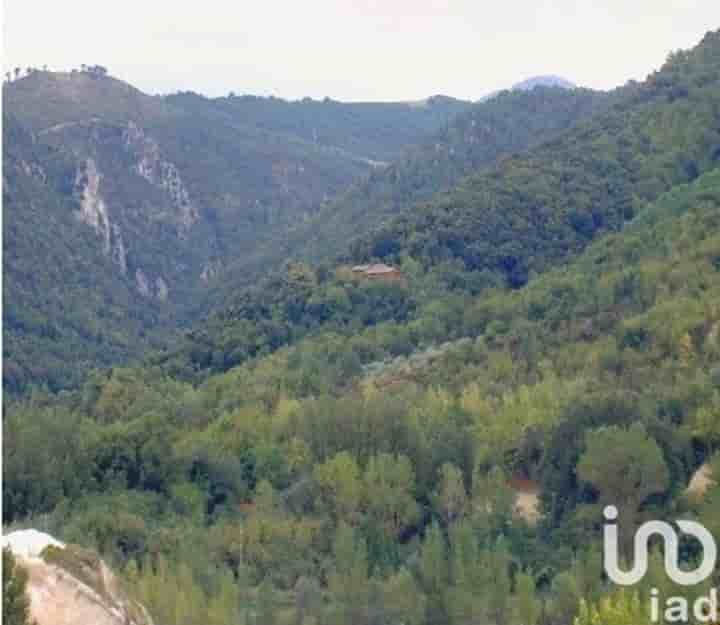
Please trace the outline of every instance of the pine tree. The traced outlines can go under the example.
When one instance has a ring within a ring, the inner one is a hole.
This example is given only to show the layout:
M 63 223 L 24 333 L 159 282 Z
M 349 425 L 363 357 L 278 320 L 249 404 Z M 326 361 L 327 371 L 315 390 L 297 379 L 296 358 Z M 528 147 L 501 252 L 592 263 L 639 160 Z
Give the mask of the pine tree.
M 370 458 L 364 477 L 365 494 L 366 504 L 371 516 L 373 524 L 382 528 L 389 538 L 395 539 L 404 527 L 415 521 L 418 515 L 417 504 L 414 497 L 415 487 L 415 477 L 411 462 L 406 456 L 393 456 L 389 454 L 381 454 Z
M 515 494 L 509 486 L 507 477 L 500 467 L 494 467 L 486 474 L 478 464 L 473 474 L 472 505 L 472 514 L 475 525 L 478 529 L 490 534 L 498 532 L 507 521 L 511 518 L 515 499 Z
M 184 562 L 179 564 L 175 578 L 176 595 L 174 599 L 175 607 L 175 622 L 179 625 L 192 625 L 205 619 L 207 612 L 207 598 L 202 588 L 197 584 L 190 566 Z M 166 596 L 172 597 L 171 586 L 165 589 Z
M 480 562 L 478 545 L 472 524 L 467 520 L 452 527 L 450 531 L 450 568 L 451 578 L 454 585 L 462 587 L 475 594 L 479 592 L 483 583 L 483 576 L 482 567 Z
M 582 481 L 590 483 L 599 491 L 601 502 L 616 504 L 619 510 L 620 540 L 623 553 L 627 555 L 631 554 L 637 514 L 641 504 L 651 495 L 664 492 L 669 485 L 670 475 L 662 451 L 654 438 L 648 434 L 644 425 L 638 423 L 626 428 L 615 426 L 604 427 L 591 431 L 586 438 L 587 449 L 577 465 L 577 473 Z

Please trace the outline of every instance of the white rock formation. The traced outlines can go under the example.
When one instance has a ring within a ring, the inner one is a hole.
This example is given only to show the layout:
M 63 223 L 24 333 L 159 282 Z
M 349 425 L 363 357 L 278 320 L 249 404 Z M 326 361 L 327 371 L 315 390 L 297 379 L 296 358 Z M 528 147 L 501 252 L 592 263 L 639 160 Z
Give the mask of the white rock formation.
M 103 249 L 106 255 L 111 252 L 111 230 L 107 207 L 99 192 L 101 177 L 94 159 L 88 158 L 85 162 L 85 167 L 77 170 L 75 184 L 80 196 L 80 210 L 77 216 L 80 221 L 92 227 L 103 240 Z
M 163 158 L 161 152 L 159 144 L 140 127 L 130 120 L 123 134 L 125 148 L 134 154 L 136 161 L 135 172 L 150 183 L 161 188 L 168 197 L 176 210 L 180 224 L 185 230 L 199 219 L 199 211 L 192 201 L 178 169 L 173 163 Z
M 23 558 L 39 558 L 43 550 L 50 545 L 61 548 L 65 547 L 64 543 L 57 540 L 50 535 L 33 529 L 15 531 L 2 537 L 2 548 L 4 549 L 8 547 L 15 556 Z
M 17 564 L 28 572 L 27 592 L 30 604 L 30 618 L 39 625 L 153 625 L 152 619 L 143 606 L 129 598 L 123 590 L 119 581 L 108 567 L 92 552 L 74 546 L 66 545 L 49 535 L 33 529 L 12 532 L 2 537 L 2 548 L 9 547 L 15 556 Z M 49 547 L 58 548 L 54 552 Z

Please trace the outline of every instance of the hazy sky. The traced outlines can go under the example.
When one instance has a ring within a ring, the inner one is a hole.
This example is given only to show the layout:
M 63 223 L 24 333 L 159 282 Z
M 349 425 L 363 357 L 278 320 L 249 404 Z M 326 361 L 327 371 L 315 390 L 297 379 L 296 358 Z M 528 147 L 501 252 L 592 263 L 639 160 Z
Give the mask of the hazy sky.
M 3 67 L 49 64 L 50 69 L 69 69 L 82 63 L 107 65 L 111 73 L 152 94 L 188 89 L 215 96 L 230 91 L 295 98 L 305 96 L 355 100 L 417 99 L 439 93 L 472 99 L 535 74 L 556 73 L 587 87 L 610 88 L 631 79 L 641 79 L 662 63 L 669 51 L 694 45 L 707 30 L 720 28 L 720 0 L 284 0 L 143 0 L 69 0 L 4 0 Z

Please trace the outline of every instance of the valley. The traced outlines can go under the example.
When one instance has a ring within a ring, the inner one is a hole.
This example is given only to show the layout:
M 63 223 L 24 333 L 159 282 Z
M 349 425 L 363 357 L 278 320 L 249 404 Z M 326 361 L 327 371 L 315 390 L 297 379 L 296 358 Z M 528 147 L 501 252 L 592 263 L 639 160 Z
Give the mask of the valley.
M 631 589 L 615 586 L 603 570 L 603 509 L 619 506 L 622 559 L 631 556 L 631 532 L 650 519 L 690 519 L 720 534 L 720 46 L 720 30 L 713 30 L 690 49 L 672 52 L 646 79 L 606 91 L 583 89 L 555 76 L 542 76 L 472 103 L 437 95 L 417 103 L 351 103 L 238 96 L 208 98 L 192 92 L 150 97 L 106 74 L 34 72 L 4 86 L 5 415 L 3 425 L 3 520 L 5 531 L 37 529 L 48 544 L 29 564 L 18 546 L 11 569 L 32 596 L 41 569 L 55 576 L 65 566 L 72 586 L 117 578 L 119 586 L 100 586 L 103 602 L 116 603 L 131 622 L 171 625 L 634 625 L 652 621 L 653 588 L 691 602 L 719 582 L 717 569 L 697 587 L 681 587 L 665 575 L 663 553 L 653 544 L 646 577 Z M 684 544 L 681 566 L 692 570 L 704 554 Z
M 64 73 L 35 71 L 6 84 L 3 90 L 4 118 L 6 227 L 13 234 L 6 237 L 6 389 L 23 390 L 30 379 L 56 390 L 73 385 L 61 362 L 69 356 L 99 367 L 121 362 L 164 343 L 166 336 L 206 312 L 207 286 L 228 264 L 241 263 L 244 285 L 265 269 L 248 261 L 260 249 L 278 249 L 262 263 L 273 268 L 284 260 L 280 246 L 273 243 L 291 224 L 303 221 L 339 190 L 395 156 L 425 132 L 430 132 L 468 104 L 448 98 L 432 98 L 424 108 L 401 104 L 355 104 L 234 97 L 211 100 L 195 94 L 151 97 L 109 76 L 89 71 Z M 377 119 L 395 132 L 369 133 Z M 60 274 L 46 288 L 37 288 L 53 270 Z M 62 295 L 55 292 L 61 282 L 67 283 Z M 40 279 L 28 285 L 28 272 Z

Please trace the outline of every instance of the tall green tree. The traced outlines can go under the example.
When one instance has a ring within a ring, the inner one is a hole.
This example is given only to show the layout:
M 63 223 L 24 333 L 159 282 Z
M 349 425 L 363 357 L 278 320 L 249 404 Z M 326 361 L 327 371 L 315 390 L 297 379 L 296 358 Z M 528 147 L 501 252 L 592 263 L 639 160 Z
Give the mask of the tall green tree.
M 586 438 L 586 450 L 577 466 L 580 479 L 591 484 L 599 492 L 601 503 L 615 505 L 619 511 L 621 539 L 625 553 L 629 555 L 636 524 L 637 514 L 642 503 L 651 495 L 662 492 L 669 486 L 669 472 L 659 445 L 647 432 L 643 424 L 634 424 L 629 427 L 610 426 L 591 431 Z
M 468 498 L 464 483 L 462 471 L 456 466 L 451 463 L 444 463 L 440 470 L 440 483 L 439 492 L 437 496 L 438 510 L 447 524 L 451 524 L 465 515 L 468 509 Z
M 333 512 L 337 518 L 349 523 L 356 523 L 362 499 L 362 482 L 360 469 L 357 462 L 350 453 L 343 451 L 324 463 L 315 468 L 315 478 L 320 487 L 323 499 Z
M 418 518 L 418 508 L 415 498 L 415 476 L 411 461 L 405 456 L 395 456 L 388 454 L 380 454 L 370 459 L 364 475 L 364 480 L 366 504 L 370 517 L 370 522 L 374 525 L 382 528 L 388 537 L 396 539 L 402 529 L 408 526 Z

